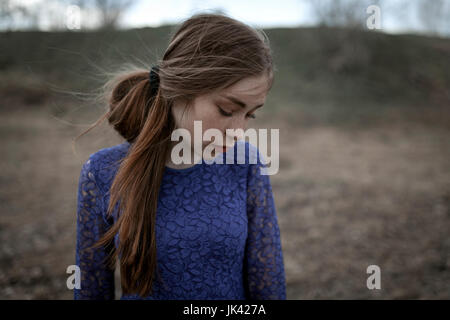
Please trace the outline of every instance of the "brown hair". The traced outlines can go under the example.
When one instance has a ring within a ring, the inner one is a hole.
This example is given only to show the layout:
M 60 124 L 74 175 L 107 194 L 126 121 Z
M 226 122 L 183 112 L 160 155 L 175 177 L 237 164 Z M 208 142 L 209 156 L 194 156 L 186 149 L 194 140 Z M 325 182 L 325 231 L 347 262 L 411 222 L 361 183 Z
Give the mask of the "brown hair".
M 262 30 L 256 29 L 222 14 L 208 13 L 201 13 L 193 16 L 183 22 L 174 32 L 162 59 L 158 62 L 159 70 L 159 88 L 155 97 L 150 97 L 149 69 L 138 69 L 112 78 L 105 86 L 110 109 L 90 128 L 80 135 L 84 134 L 106 118 L 119 134 L 131 144 L 128 154 L 121 163 L 111 187 L 108 214 L 112 214 L 116 203 L 121 213 L 115 223 L 94 246 L 106 246 L 114 240 L 114 236 L 119 232 L 118 252 L 113 247 L 109 263 L 112 268 L 117 258 L 120 253 L 121 284 L 123 293 L 137 293 L 143 297 L 151 294 L 154 275 L 157 270 L 155 224 L 158 194 L 171 144 L 170 136 L 176 125 L 170 111 L 173 103 L 177 98 L 186 103 L 186 107 L 199 95 L 226 88 L 246 77 L 261 75 L 266 71 L 269 76 L 268 90 L 273 84 L 273 68 L 272 55 L 267 36 Z

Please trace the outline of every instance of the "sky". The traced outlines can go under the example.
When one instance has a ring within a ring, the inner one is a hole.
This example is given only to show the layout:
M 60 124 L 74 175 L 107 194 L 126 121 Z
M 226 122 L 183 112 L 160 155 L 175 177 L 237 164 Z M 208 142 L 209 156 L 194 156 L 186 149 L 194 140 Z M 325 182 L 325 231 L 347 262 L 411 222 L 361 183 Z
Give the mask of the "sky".
M 266 28 L 275 27 L 313 26 L 316 22 L 313 13 L 307 1 L 297 0 L 193 0 L 181 0 L 147 1 L 141 0 L 126 12 L 121 23 L 122 27 L 156 26 L 167 23 L 176 23 L 181 20 L 187 18 L 192 14 L 198 11 L 205 10 L 220 9 L 230 16 L 253 26 Z M 407 32 L 411 30 L 420 30 L 420 24 L 411 13 L 411 11 L 404 11 L 409 13 L 402 15 L 400 11 L 395 16 L 383 15 L 383 8 L 382 6 L 381 23 L 382 30 L 389 33 L 396 33 Z M 397 0 L 389 0 L 388 3 L 390 10 L 400 1 Z
M 281 26 L 291 26 L 308 21 L 308 15 L 307 8 L 302 1 L 294 0 L 269 1 L 267 0 L 217 0 L 213 1 L 209 0 L 187 0 L 183 1 L 177 0 L 165 0 L 163 1 L 140 1 L 127 11 L 123 21 L 123 26 L 141 26 L 150 25 L 155 26 L 170 22 L 176 22 L 181 19 L 185 18 L 198 11 L 220 9 L 234 18 L 245 22 L 254 26 L 262 27 Z
M 250 25 L 261 28 L 311 26 L 316 22 L 308 0 L 161 0 L 135 0 L 134 4 L 125 12 L 120 21 L 120 28 L 136 28 L 149 26 L 154 27 L 166 24 L 174 24 L 186 19 L 193 14 L 202 11 L 210 11 L 219 9 L 228 15 Z M 400 5 L 406 2 L 400 0 L 384 0 L 381 10 L 381 31 L 389 33 L 422 32 L 423 30 L 414 10 L 408 10 Z M 68 1 L 52 0 L 10 0 L 10 1 L 44 9 L 40 15 L 40 30 L 49 30 L 52 24 L 58 21 L 64 26 L 65 15 L 60 13 L 65 11 Z M 94 23 L 98 20 L 93 12 L 82 12 L 83 24 Z M 422 0 L 413 0 L 408 3 L 415 3 Z M 445 0 L 448 4 L 450 9 L 450 0 Z M 2 27 L 0 20 L 0 28 Z

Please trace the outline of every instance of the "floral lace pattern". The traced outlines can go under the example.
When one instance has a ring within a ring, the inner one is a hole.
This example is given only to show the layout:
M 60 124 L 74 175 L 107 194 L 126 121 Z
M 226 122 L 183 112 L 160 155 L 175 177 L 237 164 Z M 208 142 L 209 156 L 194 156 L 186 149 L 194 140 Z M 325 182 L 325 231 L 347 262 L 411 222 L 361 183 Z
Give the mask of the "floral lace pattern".
M 174 169 L 166 167 L 159 193 L 156 221 L 157 259 L 157 277 L 153 284 L 153 292 L 150 296 L 142 297 L 135 294 L 122 294 L 121 299 L 219 299 L 242 300 L 286 299 L 285 275 L 279 229 L 269 176 L 260 173 L 264 168 L 256 148 L 245 141 L 245 161 L 236 162 L 242 155 L 235 143 L 235 148 L 225 154 L 223 159 L 234 156 L 234 164 L 209 164 L 204 161 L 186 169 Z M 114 271 L 106 267 L 104 261 L 110 248 L 96 248 L 91 251 L 86 250 L 116 221 L 116 215 L 112 218 L 105 215 L 109 200 L 109 190 L 121 160 L 125 157 L 130 146 L 128 141 L 115 146 L 103 149 L 91 155 L 82 167 L 78 185 L 76 264 L 81 268 L 81 289 L 74 289 L 74 299 L 114 300 Z M 249 162 L 252 150 L 258 155 L 257 161 Z

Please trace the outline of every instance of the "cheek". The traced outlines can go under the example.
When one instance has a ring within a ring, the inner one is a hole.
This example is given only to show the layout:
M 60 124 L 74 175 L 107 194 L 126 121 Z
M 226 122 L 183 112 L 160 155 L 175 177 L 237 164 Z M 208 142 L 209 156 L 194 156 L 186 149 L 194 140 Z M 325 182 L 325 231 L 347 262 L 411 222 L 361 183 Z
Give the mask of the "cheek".
M 217 108 L 213 104 L 207 103 L 209 104 L 204 104 L 197 107 L 193 109 L 192 128 L 193 126 L 193 120 L 202 121 L 202 131 L 204 132 L 208 129 L 213 128 L 217 129 L 222 132 L 225 132 L 226 122 L 223 118 L 218 112 Z
M 211 143 L 217 143 L 221 144 L 225 142 L 223 140 L 225 136 L 226 124 L 220 117 L 216 116 L 212 116 L 210 117 L 204 117 L 202 120 L 202 130 L 204 134 L 208 129 L 215 129 L 219 131 L 219 135 L 223 136 L 222 137 L 222 141 L 218 141 L 213 138 L 212 137 L 209 141 L 206 137 L 204 142 L 203 140 L 203 146 L 209 145 Z
M 202 128 L 203 134 L 209 129 L 217 129 L 222 135 L 223 138 L 225 130 L 219 126 L 222 124 L 216 119 L 204 119 L 204 120 L 202 123 Z M 203 142 L 203 146 L 205 146 L 211 143 L 217 142 L 219 142 L 214 139 L 216 138 L 211 138 L 209 141 L 206 137 L 205 140 Z
M 214 103 L 208 100 L 198 99 L 194 105 L 188 119 L 189 119 L 188 130 L 190 130 L 192 138 L 194 133 L 194 121 L 202 121 L 202 136 L 199 138 L 202 139 L 202 144 L 204 148 L 206 146 L 215 141 L 213 137 L 210 141 L 204 141 L 203 138 L 204 132 L 209 129 L 215 129 L 219 130 L 223 138 L 225 137 L 225 131 L 228 126 L 227 119 L 220 115 Z

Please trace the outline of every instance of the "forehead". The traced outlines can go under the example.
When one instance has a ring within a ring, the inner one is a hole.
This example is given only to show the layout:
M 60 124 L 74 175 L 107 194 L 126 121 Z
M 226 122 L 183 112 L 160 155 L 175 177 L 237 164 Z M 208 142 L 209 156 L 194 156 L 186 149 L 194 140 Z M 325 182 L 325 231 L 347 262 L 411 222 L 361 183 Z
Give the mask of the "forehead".
M 263 74 L 265 75 L 247 77 L 240 80 L 231 86 L 219 92 L 219 95 L 224 96 L 230 95 L 248 101 L 260 101 L 264 100 L 268 90 L 268 81 L 269 79 L 267 74 Z

